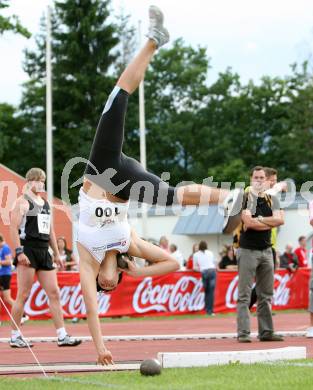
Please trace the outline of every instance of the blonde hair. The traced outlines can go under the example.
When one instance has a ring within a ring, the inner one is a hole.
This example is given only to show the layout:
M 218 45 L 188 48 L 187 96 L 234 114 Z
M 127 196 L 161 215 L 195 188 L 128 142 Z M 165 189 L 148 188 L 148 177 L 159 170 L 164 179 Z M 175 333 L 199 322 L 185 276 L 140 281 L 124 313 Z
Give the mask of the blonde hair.
M 44 171 L 40 168 L 35 167 L 33 168 L 32 168 L 27 172 L 25 177 L 28 182 L 33 181 L 38 181 L 42 179 L 46 180 L 46 175 Z

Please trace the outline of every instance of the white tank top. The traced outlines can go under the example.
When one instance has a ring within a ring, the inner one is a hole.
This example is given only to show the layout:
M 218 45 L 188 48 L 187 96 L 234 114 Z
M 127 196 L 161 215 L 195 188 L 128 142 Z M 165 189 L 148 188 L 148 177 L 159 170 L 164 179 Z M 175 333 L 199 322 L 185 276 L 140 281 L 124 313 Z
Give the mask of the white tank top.
M 127 218 L 127 213 L 129 206 L 129 202 L 122 203 L 112 202 L 106 199 L 96 199 L 88 196 L 81 187 L 79 195 L 79 203 L 80 213 L 79 217 L 78 240 L 80 242 L 93 252 L 102 252 L 106 250 L 118 248 L 120 250 L 129 246 L 130 234 L 130 227 Z

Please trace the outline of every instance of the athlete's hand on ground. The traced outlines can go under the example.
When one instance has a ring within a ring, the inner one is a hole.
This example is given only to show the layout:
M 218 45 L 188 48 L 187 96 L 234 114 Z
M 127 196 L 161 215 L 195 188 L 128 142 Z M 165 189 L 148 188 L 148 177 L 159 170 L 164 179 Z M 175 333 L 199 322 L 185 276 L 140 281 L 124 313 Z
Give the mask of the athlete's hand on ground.
M 103 365 L 110 365 L 110 364 L 114 365 L 114 363 L 111 352 L 109 350 L 105 350 L 105 351 L 98 354 L 98 358 L 97 363 Z
M 27 256 L 23 253 L 22 253 L 17 256 L 17 260 L 20 265 L 29 266 L 30 264 L 30 262 Z

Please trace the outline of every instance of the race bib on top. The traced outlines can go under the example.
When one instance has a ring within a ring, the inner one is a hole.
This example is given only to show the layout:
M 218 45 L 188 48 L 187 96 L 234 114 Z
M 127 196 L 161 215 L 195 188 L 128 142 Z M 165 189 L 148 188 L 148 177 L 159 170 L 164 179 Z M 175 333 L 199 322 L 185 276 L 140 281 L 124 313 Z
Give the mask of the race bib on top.
M 118 207 L 116 207 L 109 205 L 110 206 L 101 207 L 99 206 L 93 209 L 93 215 L 92 220 L 93 218 L 94 223 L 99 224 L 103 227 L 107 225 L 114 224 L 118 222 L 118 218 L 120 214 Z
M 38 230 L 40 234 L 50 234 L 51 216 L 48 214 L 38 214 L 37 218 L 38 224 Z

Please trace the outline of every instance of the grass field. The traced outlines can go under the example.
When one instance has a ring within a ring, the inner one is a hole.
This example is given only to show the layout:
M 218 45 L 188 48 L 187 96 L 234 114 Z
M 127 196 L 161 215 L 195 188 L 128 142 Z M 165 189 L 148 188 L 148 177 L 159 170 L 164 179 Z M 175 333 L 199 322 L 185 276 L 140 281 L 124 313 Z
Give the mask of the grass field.
M 166 390 L 184 390 L 190 389 L 194 390 L 221 389 L 251 389 L 255 390 L 284 389 L 313 389 L 313 360 L 308 360 L 287 363 L 242 365 L 234 364 L 223 366 L 213 366 L 206 368 L 164 369 L 161 375 L 156 377 L 142 377 L 138 371 L 108 372 L 92 374 L 65 376 L 54 376 L 47 379 L 33 378 L 22 379 L 18 378 L 0 378 L 0 389 L 17 390 L 54 390 L 103 389 Z

